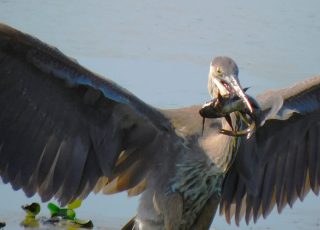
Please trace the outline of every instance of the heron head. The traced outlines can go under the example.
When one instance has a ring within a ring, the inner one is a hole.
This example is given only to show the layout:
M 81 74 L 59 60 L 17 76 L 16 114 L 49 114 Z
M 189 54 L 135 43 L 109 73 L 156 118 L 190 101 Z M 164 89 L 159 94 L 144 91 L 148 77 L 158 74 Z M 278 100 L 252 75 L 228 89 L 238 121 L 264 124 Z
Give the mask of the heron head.
M 210 69 L 208 81 L 208 87 L 209 93 L 212 98 L 216 98 L 220 96 L 225 97 L 230 97 L 237 96 L 242 99 L 250 112 L 252 113 L 253 111 L 252 107 L 239 82 L 238 75 L 239 72 L 237 64 L 231 58 L 223 56 L 219 56 L 214 58 L 210 65 Z

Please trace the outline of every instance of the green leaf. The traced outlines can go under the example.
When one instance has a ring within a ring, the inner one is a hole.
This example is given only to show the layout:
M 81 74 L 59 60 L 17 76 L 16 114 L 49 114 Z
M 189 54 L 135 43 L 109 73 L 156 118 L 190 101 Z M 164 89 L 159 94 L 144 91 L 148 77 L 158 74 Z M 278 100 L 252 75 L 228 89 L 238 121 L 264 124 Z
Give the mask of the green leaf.
M 67 219 L 70 220 L 74 220 L 76 215 L 76 213 L 71 209 L 67 209 L 66 216 Z
M 31 217 L 35 217 L 40 212 L 41 208 L 39 203 L 33 202 L 35 203 L 33 203 L 29 205 L 27 205 L 21 206 L 24 211 L 26 211 L 27 215 Z
M 93 224 L 91 220 L 84 220 L 76 219 L 75 218 L 74 223 L 80 225 L 81 228 L 93 228 Z
M 60 210 L 60 208 L 56 205 L 50 202 L 49 204 L 48 202 L 48 206 L 47 206 L 51 214 L 52 215 L 57 214 Z
M 76 200 L 69 204 L 68 203 L 68 207 L 67 205 L 68 209 L 75 209 L 80 207 L 82 203 L 82 200 L 78 199 L 76 199 Z

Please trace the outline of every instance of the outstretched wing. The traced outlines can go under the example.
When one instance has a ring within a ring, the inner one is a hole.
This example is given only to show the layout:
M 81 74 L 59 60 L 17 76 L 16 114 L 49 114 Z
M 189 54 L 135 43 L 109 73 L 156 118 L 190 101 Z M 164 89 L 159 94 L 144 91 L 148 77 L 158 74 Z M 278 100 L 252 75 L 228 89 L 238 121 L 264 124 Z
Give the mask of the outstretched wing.
M 262 215 L 265 219 L 276 204 L 279 214 L 288 203 L 291 207 L 298 197 L 301 201 L 311 188 L 317 195 L 319 193 L 320 177 L 320 76 L 312 79 L 302 82 L 290 88 L 277 91 L 270 91 L 265 93 L 257 98 L 262 107 L 263 112 L 261 116 L 261 126 L 249 140 L 243 139 L 236 157 L 235 163 L 231 168 L 226 177 L 224 183 L 222 198 L 220 205 L 220 214 L 224 214 L 228 222 L 234 217 L 237 225 L 244 215 L 247 223 L 253 218 L 254 222 Z
M 38 192 L 44 201 L 56 197 L 63 205 L 78 197 L 85 198 L 91 190 L 99 191 L 103 188 L 105 193 L 111 193 L 126 190 L 131 194 L 136 194 L 142 191 L 146 185 L 148 173 L 152 168 L 157 156 L 161 154 L 162 160 L 169 153 L 170 141 L 174 141 L 176 137 L 169 122 L 159 111 L 147 105 L 133 95 L 110 80 L 104 79 L 82 67 L 56 49 L 30 36 L 0 23 L 0 175 L 5 183 L 10 182 L 14 189 L 23 189 L 29 197 Z

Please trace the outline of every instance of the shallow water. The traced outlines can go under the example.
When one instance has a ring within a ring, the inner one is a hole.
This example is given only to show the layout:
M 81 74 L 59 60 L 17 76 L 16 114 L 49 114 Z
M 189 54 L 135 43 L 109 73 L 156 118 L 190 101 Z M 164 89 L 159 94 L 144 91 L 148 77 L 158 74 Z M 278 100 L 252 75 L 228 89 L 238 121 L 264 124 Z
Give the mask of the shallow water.
M 320 5 L 319 1 L 290 1 L 284 3 L 273 0 L 261 2 L 255 1 L 194 1 L 188 0 L 168 1 L 143 0 L 137 1 L 122 0 L 113 2 L 105 1 L 83 1 L 35 1 L 0 1 L 0 21 L 4 22 L 36 36 L 49 43 L 58 47 L 67 54 L 77 58 L 80 63 L 97 72 L 112 79 L 128 89 L 150 104 L 161 107 L 178 107 L 207 101 L 208 97 L 206 88 L 208 65 L 212 57 L 221 54 L 233 57 L 239 63 L 242 86 L 251 86 L 250 93 L 256 94 L 268 88 L 277 88 L 287 86 L 295 82 L 320 73 L 320 15 L 318 11 Z M 118 229 L 123 223 L 134 215 L 138 198 L 128 199 L 124 193 L 116 196 L 90 195 L 78 213 L 80 218 L 91 218 L 99 229 Z M 320 200 L 316 197 L 310 194 L 303 203 L 297 202 L 292 210 L 286 208 L 280 216 L 273 212 L 268 218 L 248 227 L 250 229 L 319 229 Z M 17 229 L 23 217 L 20 205 L 39 200 L 36 198 L 26 199 L 22 192 L 12 192 L 10 186 L 0 184 L 0 220 L 6 220 L 9 229 Z M 238 229 L 234 225 L 228 226 L 222 217 L 216 217 L 213 224 L 218 229 Z M 246 228 L 243 222 L 240 229 Z

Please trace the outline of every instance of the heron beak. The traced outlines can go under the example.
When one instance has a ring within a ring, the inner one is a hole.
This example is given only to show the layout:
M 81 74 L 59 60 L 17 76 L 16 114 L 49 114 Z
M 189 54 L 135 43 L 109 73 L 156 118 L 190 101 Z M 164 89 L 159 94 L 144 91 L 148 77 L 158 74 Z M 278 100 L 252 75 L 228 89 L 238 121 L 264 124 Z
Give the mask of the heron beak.
M 251 114 L 253 113 L 253 108 L 248 98 L 245 94 L 244 90 L 241 88 L 240 84 L 237 79 L 236 76 L 232 75 L 228 75 L 230 76 L 218 77 L 213 78 L 213 82 L 219 90 L 219 93 L 223 96 L 229 96 L 236 95 L 241 99 L 242 99 L 245 105 Z

